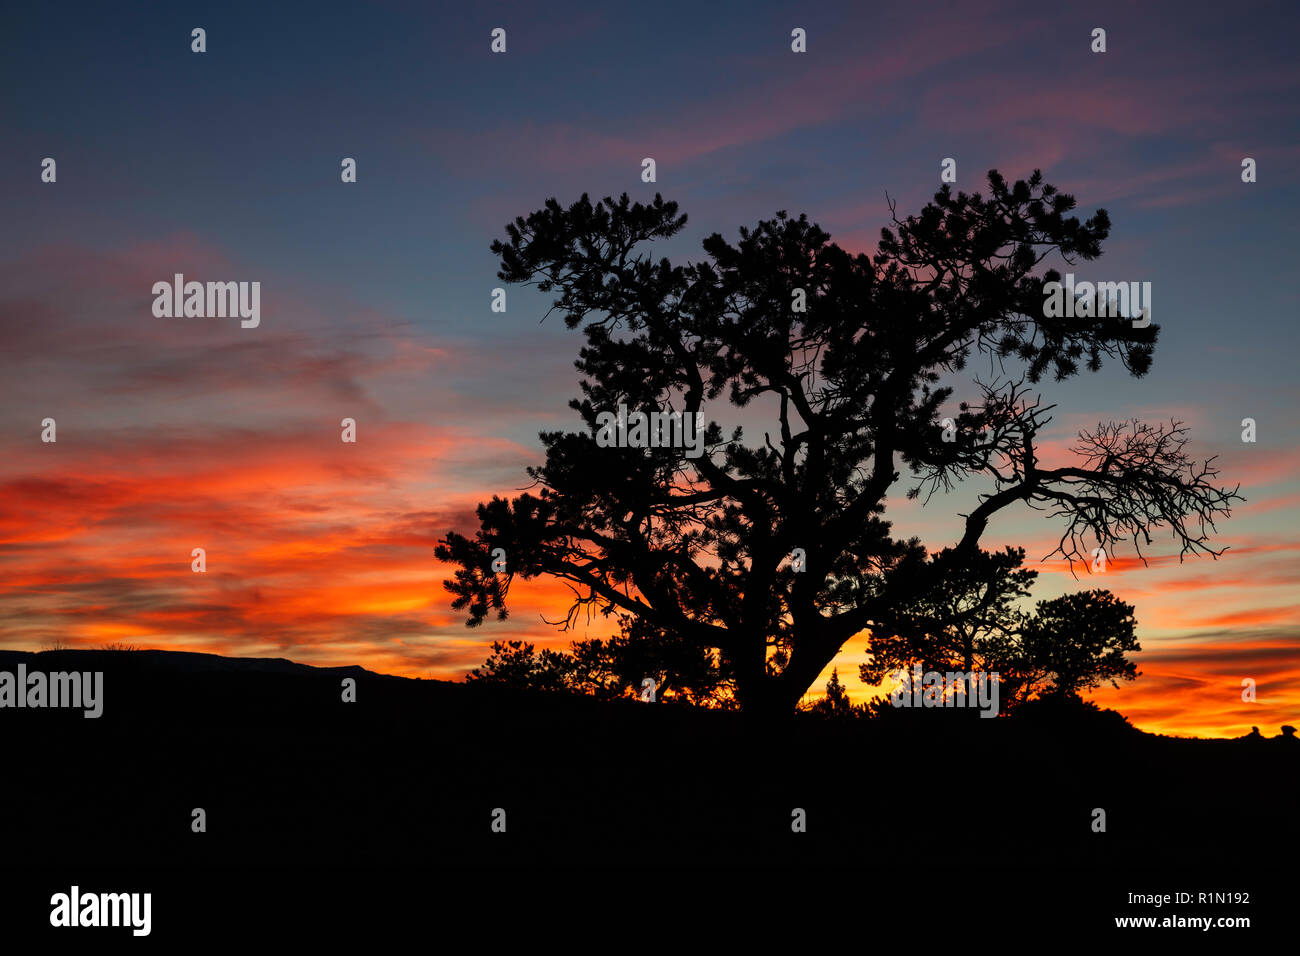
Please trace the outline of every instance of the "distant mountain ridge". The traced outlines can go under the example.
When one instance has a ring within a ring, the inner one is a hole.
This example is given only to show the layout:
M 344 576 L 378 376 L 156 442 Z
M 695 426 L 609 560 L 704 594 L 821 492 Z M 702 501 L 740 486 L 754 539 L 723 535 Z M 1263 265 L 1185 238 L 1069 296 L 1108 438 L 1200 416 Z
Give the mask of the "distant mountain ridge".
M 327 673 L 364 674 L 373 677 L 395 677 L 370 671 L 358 665 L 328 666 L 309 665 L 282 658 L 231 657 L 209 653 L 147 649 L 141 650 L 60 649 L 33 652 L 29 651 L 0 650 L 0 669 L 10 669 L 20 661 L 33 670 L 33 661 L 41 662 L 41 669 L 70 668 L 80 670 L 100 669 L 104 665 L 166 670 L 184 673 L 230 673 L 323 674 Z

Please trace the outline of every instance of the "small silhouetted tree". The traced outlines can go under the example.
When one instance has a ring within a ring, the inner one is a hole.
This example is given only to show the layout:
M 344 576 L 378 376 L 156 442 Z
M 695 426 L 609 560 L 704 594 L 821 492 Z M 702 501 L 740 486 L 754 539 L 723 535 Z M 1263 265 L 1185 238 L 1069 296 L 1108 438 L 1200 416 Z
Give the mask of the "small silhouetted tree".
M 1106 682 L 1117 688 L 1120 681 L 1131 681 L 1138 676 L 1137 666 L 1124 655 L 1142 650 L 1137 640 L 1134 607 L 1119 600 L 1108 591 L 1094 589 L 1065 595 L 1052 600 L 1038 602 L 1035 612 L 1025 623 L 1018 647 L 1020 668 L 1031 688 L 1046 696 L 1075 697 Z
M 864 706 L 853 704 L 847 693 L 846 689 L 838 677 L 837 668 L 834 668 L 830 679 L 825 686 L 825 696 L 804 707 L 805 712 L 822 717 L 836 719 L 854 718 L 865 714 Z
M 955 568 L 945 567 L 958 556 L 949 550 L 900 570 L 900 583 L 905 577 L 910 588 L 881 619 L 871 640 L 871 661 L 860 666 L 860 676 L 867 683 L 882 683 L 891 672 L 919 665 L 922 671 L 957 672 L 983 671 L 999 675 L 1000 710 L 1007 713 L 1030 698 L 1054 696 L 1074 698 L 1106 681 L 1115 686 L 1138 675 L 1136 665 L 1124 655 L 1140 651 L 1133 608 L 1106 590 L 1092 589 L 1038 602 L 1032 614 L 1015 603 L 1026 595 L 1037 573 L 1020 567 L 1025 551 L 1009 548 L 997 554 L 979 552 Z
M 881 611 L 873 625 L 870 644 L 871 660 L 859 668 L 863 681 L 879 684 L 889 672 L 919 664 L 922 670 L 951 671 L 994 670 L 994 663 L 1005 664 L 1027 617 L 1016 602 L 1027 595 L 1038 573 L 1021 567 L 1025 550 L 1008 548 L 1000 552 L 944 550 L 927 558 L 922 552 L 913 553 L 895 568 L 892 603 Z
M 517 690 L 568 691 L 571 687 L 573 664 L 566 654 L 548 649 L 538 650 L 534 644 L 517 640 L 492 643 L 491 654 L 483 664 L 466 674 L 466 681 L 502 686 Z
M 637 696 L 647 676 L 656 682 L 656 699 L 726 709 L 734 705 L 734 688 L 724 660 L 702 648 L 669 635 L 645 633 L 648 623 L 626 616 L 621 618 L 622 632 L 610 638 L 571 642 L 569 650 L 537 649 L 534 644 L 521 641 L 494 642 L 490 656 L 467 675 L 466 680 L 523 690 L 584 694 L 604 700 Z

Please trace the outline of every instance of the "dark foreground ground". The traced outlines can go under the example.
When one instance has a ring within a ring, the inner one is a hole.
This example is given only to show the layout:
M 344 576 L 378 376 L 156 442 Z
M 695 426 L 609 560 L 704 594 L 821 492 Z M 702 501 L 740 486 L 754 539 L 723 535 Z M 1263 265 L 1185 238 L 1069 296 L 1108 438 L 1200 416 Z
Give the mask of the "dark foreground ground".
M 1255 906 L 1191 906 L 1185 911 L 1259 914 L 1288 897 L 1300 855 L 1300 740 L 1187 740 L 1138 733 L 1112 712 L 1039 714 L 1037 719 L 954 719 L 950 713 L 899 712 L 897 718 L 841 724 L 802 717 L 780 731 L 754 732 L 739 715 L 681 710 L 662 705 L 512 695 L 483 687 L 380 676 L 361 670 L 161 652 L 56 651 L 34 655 L 0 651 L 0 669 L 105 671 L 104 716 L 86 720 L 77 712 L 0 709 L 0 864 L 24 907 L 60 888 L 115 878 L 183 890 L 188 885 L 314 897 L 321 880 L 374 893 L 399 873 L 420 873 L 423 888 L 434 875 L 472 896 L 512 886 L 535 896 L 565 867 L 620 868 L 627 881 L 701 893 L 736 880 L 736 867 L 765 873 L 769 903 L 828 879 L 859 906 L 914 904 L 917 919 L 958 919 L 962 909 L 1033 907 L 1035 915 L 1105 922 L 1114 916 L 1170 913 L 1126 904 L 1130 892 L 1251 891 Z M 571 872 L 574 886 L 598 893 L 614 884 Z M 197 919 L 205 910 L 190 894 L 171 909 Z M 344 677 L 357 679 L 357 703 L 340 700 Z M 791 832 L 793 809 L 806 812 L 807 833 Z M 193 809 L 206 810 L 207 832 L 191 831 Z M 1092 832 L 1093 808 L 1106 812 L 1106 833 Z M 506 832 L 492 832 L 494 809 L 505 810 Z M 653 909 L 654 894 L 635 897 Z

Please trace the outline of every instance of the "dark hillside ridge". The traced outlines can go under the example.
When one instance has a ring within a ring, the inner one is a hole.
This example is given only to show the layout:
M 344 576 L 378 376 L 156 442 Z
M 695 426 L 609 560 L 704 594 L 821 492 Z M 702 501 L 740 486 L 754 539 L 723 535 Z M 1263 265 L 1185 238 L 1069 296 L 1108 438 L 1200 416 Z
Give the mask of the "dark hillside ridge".
M 1043 707 L 1016 718 L 987 720 L 941 711 L 899 711 L 871 721 L 836 723 L 803 716 L 776 732 L 756 733 L 742 715 L 645 704 L 513 693 L 485 686 L 379 675 L 359 667 L 317 668 L 282 660 L 153 651 L 0 652 L 0 671 L 104 671 L 103 717 L 88 720 L 78 711 L 0 708 L 0 736 L 9 773 L 0 793 L 7 863 L 28 859 L 89 866 L 468 865 L 845 865 L 1024 866 L 1039 861 L 1059 866 L 1241 865 L 1300 847 L 1300 742 L 1293 738 L 1204 740 L 1164 737 L 1138 732 L 1112 711 Z M 191 832 L 192 809 L 207 813 L 207 833 Z M 357 680 L 357 702 L 341 701 L 342 680 Z M 493 809 L 506 810 L 506 833 L 491 832 Z M 807 833 L 790 831 L 795 807 L 806 812 Z M 1092 832 L 1093 808 L 1106 810 L 1106 833 Z

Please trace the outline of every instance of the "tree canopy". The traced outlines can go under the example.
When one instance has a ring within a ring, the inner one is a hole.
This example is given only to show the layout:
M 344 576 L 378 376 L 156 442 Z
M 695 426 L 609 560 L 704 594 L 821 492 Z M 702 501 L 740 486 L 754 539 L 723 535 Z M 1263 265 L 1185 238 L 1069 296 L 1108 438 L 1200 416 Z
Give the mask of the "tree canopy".
M 1080 435 L 1069 467 L 1041 467 L 1035 439 L 1050 418 L 1031 388 L 1047 374 L 1059 381 L 1113 362 L 1135 377 L 1150 369 L 1160 326 L 1135 327 L 1125 316 L 1046 316 L 1042 284 L 1062 278 L 1046 259 L 1095 259 L 1111 227 L 1104 209 L 1081 221 L 1070 214 L 1076 203 L 1034 174 L 1012 185 L 991 170 L 987 196 L 941 189 L 921 212 L 884 228 L 875 256 L 847 253 L 813 222 L 781 212 L 730 242 L 717 233 L 705 238 L 703 260 L 679 265 L 650 254 L 651 245 L 680 233 L 687 221 L 671 201 L 579 200 L 566 208 L 555 201 L 513 222 L 493 245 L 503 279 L 554 294 L 552 309 L 586 338 L 577 358 L 581 395 L 570 402 L 586 430 L 544 432 L 545 464 L 528 469 L 535 486 L 512 500 L 495 497 L 477 508 L 479 530 L 471 537 L 452 530 L 439 544 L 437 556 L 456 567 L 448 588 L 471 625 L 506 614 L 511 580 L 548 576 L 567 583 L 572 596 L 563 627 L 584 613 L 628 615 L 656 634 L 722 655 L 745 710 L 788 714 L 847 640 L 865 631 L 884 643 L 896 626 L 951 653 L 965 638 L 915 619 L 991 576 L 1017 589 L 1029 579 L 979 544 L 993 516 L 1014 504 L 1043 509 L 1062 532 L 1057 552 L 1071 562 L 1127 541 L 1142 555 L 1159 529 L 1168 529 L 1181 554 L 1218 554 L 1209 536 L 1238 494 L 1217 484 L 1213 459 L 1198 463 L 1186 453 L 1187 431 L 1181 424 L 1105 423 Z M 930 556 L 921 540 L 896 533 L 886 511 L 890 495 L 931 496 L 978 475 L 992 484 L 964 519 L 961 537 Z M 601 447 L 596 417 L 619 407 L 691 415 L 707 422 L 701 456 L 681 447 Z M 1070 634 L 1074 651 L 1048 652 L 1075 612 L 1093 613 L 1106 605 L 1096 596 L 1039 611 L 1020 648 L 1073 688 L 1098 676 L 1074 669 L 1073 656 L 1106 641 L 1100 630 Z M 718 424 L 723 411 L 751 407 L 771 414 L 760 437 Z M 988 381 L 964 371 L 976 355 L 993 373 Z M 956 401 L 955 428 L 944 429 L 943 410 Z M 508 555 L 504 574 L 492 570 L 497 547 Z

